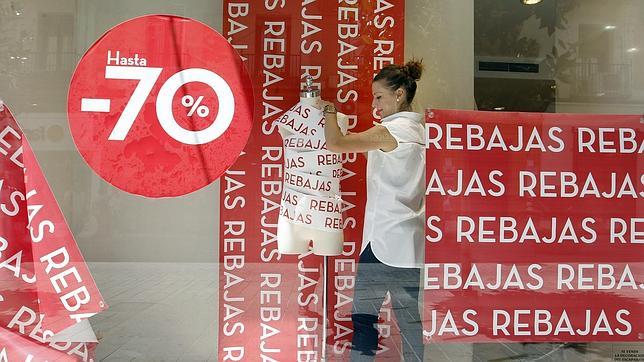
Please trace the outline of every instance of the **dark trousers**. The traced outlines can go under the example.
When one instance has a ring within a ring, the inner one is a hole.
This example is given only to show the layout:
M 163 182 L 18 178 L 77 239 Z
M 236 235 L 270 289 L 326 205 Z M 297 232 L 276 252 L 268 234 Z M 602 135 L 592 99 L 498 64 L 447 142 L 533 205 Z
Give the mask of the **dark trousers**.
M 424 348 L 422 341 L 422 325 L 419 313 L 418 299 L 419 295 L 420 270 L 416 268 L 397 268 L 386 265 L 376 259 L 369 244 L 360 257 L 357 271 L 352 314 L 354 332 L 352 342 L 351 361 L 372 361 L 378 348 L 378 332 L 377 325 L 379 311 L 388 291 L 391 296 L 393 309 L 400 328 L 404 361 L 422 361 Z

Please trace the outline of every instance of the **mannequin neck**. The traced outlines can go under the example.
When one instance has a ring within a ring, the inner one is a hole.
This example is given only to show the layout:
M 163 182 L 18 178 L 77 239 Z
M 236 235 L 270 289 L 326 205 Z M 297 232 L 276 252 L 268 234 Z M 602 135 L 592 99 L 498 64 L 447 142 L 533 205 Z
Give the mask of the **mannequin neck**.
M 311 106 L 315 107 L 319 107 L 321 100 L 321 98 L 319 97 L 314 97 L 312 98 L 300 98 L 300 103 Z

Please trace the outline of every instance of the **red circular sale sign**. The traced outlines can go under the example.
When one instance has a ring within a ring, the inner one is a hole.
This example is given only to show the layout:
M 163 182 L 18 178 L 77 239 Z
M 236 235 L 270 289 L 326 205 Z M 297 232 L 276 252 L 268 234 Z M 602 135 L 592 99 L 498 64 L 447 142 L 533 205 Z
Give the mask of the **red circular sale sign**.
M 163 15 L 150 15 L 127 21 L 111 29 L 90 48 L 80 61 L 72 78 L 68 98 L 68 114 L 71 132 L 79 152 L 92 169 L 104 179 L 121 190 L 135 194 L 151 197 L 168 197 L 184 195 L 206 186 L 221 176 L 235 161 L 245 146 L 251 130 L 253 115 L 253 96 L 251 82 L 239 56 L 225 38 L 206 25 L 192 19 Z

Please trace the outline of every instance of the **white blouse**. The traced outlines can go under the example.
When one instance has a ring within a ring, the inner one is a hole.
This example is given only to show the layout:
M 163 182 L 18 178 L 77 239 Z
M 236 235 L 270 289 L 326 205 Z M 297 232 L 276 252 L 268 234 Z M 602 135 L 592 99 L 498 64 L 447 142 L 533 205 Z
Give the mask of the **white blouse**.
M 424 124 L 422 115 L 414 112 L 399 112 L 382 119 L 381 125 L 387 128 L 398 144 L 394 150 L 387 152 L 376 150 L 368 152 L 367 171 L 367 194 L 362 251 L 370 243 L 374 255 L 383 263 L 393 267 L 410 268 L 421 268 L 424 262 L 425 174 Z

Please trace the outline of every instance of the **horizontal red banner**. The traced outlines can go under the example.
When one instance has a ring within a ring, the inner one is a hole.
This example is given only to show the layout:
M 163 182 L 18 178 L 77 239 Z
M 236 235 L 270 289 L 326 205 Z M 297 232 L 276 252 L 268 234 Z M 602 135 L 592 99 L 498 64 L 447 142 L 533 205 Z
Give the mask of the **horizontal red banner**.
M 434 110 L 426 112 L 427 181 L 426 196 L 426 262 L 424 271 L 425 307 L 425 335 L 433 340 L 469 342 L 503 340 L 527 342 L 534 341 L 637 341 L 641 339 L 644 323 L 642 315 L 644 252 L 644 129 L 639 116 L 511 113 Z

